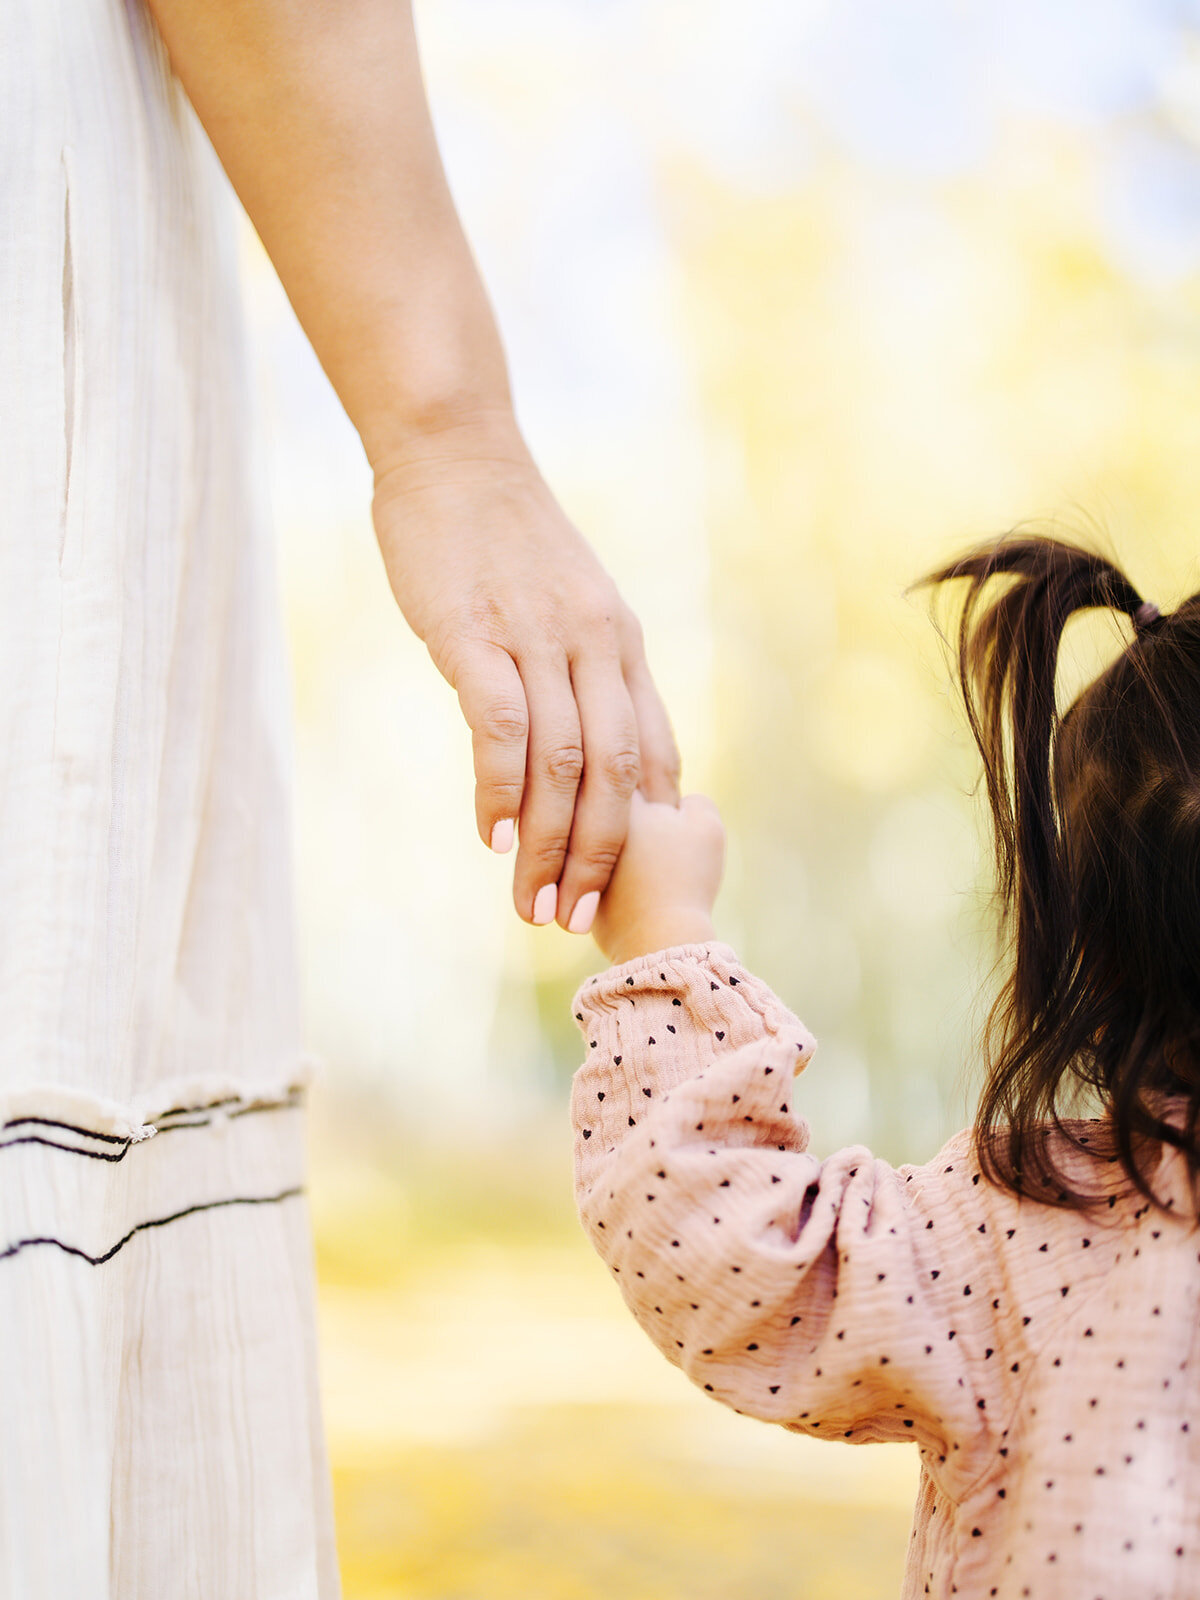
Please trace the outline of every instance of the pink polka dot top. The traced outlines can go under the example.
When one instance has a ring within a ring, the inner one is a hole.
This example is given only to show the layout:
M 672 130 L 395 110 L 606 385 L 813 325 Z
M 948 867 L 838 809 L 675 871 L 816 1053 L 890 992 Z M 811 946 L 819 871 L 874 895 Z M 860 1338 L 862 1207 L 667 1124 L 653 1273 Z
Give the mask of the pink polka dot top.
M 1200 1594 L 1200 1367 L 1200 1248 L 1182 1159 L 1165 1149 L 1152 1182 L 1179 1215 L 1165 1214 L 1130 1190 L 1118 1163 L 1064 1150 L 1062 1167 L 1105 1198 L 1088 1213 L 1047 1206 L 997 1189 L 980 1174 L 967 1129 L 926 1165 L 894 1168 L 857 1146 L 821 1158 L 812 1153 L 801 1078 L 815 1045 L 804 1026 L 726 944 L 681 946 L 615 967 L 582 985 L 573 1006 L 587 1049 L 573 1086 L 577 1197 L 583 1224 L 639 1323 L 663 1353 L 709 1395 L 740 1412 L 833 1442 L 912 1441 L 923 1465 L 902 1595 L 1044 1600 L 1191 1600 Z

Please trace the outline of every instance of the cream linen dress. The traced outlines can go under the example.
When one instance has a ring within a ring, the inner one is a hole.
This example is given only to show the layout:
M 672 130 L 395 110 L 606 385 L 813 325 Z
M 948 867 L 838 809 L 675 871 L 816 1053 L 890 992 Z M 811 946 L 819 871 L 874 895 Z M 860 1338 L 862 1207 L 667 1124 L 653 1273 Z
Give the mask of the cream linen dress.
M 139 0 L 5 0 L 0 9 L 0 607 L 0 1024 L 0 1418 L 0 1595 L 7 1600 L 304 1600 L 338 1593 L 317 1394 L 291 892 L 287 691 L 270 546 L 250 449 L 231 201 L 213 157 Z

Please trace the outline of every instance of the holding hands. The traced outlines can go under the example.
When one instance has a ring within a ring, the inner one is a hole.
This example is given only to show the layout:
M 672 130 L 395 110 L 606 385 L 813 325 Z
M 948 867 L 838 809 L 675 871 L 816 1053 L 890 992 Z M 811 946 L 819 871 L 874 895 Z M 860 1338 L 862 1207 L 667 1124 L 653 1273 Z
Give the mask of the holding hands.
M 409 625 L 423 639 L 436 666 L 456 691 L 473 739 L 477 826 L 482 840 L 503 853 L 520 829 L 512 895 L 519 915 L 537 925 L 554 921 L 574 933 L 587 933 L 626 836 L 634 791 L 670 811 L 678 801 L 679 760 L 670 724 L 645 660 L 640 626 L 586 542 L 568 521 L 536 469 L 508 413 L 456 423 L 413 439 L 375 475 L 374 523 L 393 593 Z

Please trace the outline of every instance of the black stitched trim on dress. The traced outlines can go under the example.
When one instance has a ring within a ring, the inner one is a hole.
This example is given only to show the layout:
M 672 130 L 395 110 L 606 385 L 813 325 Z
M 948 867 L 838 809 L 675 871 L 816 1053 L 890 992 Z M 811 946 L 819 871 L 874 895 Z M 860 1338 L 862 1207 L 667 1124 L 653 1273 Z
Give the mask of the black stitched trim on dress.
M 135 1225 L 109 1249 L 97 1257 L 54 1237 L 35 1237 L 19 1240 L 0 1251 L 0 1260 L 8 1259 L 29 1248 L 48 1245 L 53 1246 L 94 1266 L 98 1266 L 109 1261 L 140 1232 L 165 1226 L 193 1214 L 226 1207 L 275 1204 L 302 1195 L 304 1191 L 300 1185 L 266 1196 L 249 1196 L 231 1197 L 197 1204 L 160 1218 L 151 1219 Z
M 262 1112 L 298 1107 L 303 1101 L 303 1091 L 297 1088 L 290 1091 L 283 1097 L 272 1100 L 244 1101 L 242 1097 L 232 1096 L 200 1106 L 188 1108 L 175 1108 L 162 1114 L 153 1121 L 158 1134 L 166 1133 L 178 1128 L 204 1127 L 215 1119 L 203 1113 L 220 1110 L 227 1106 L 237 1107 L 223 1114 L 231 1119 Z
M 221 1109 L 227 1106 L 238 1106 L 238 1110 L 226 1114 L 233 1116 L 241 1116 L 258 1110 L 283 1108 L 300 1103 L 304 1091 L 299 1085 L 272 1099 L 248 1099 L 244 1096 L 233 1095 L 199 1105 L 176 1107 L 162 1113 L 154 1119 L 154 1125 L 158 1127 L 169 1119 L 198 1116 L 204 1113 Z
M 17 1145 L 34 1144 L 112 1163 L 121 1162 L 133 1144 L 147 1142 L 98 1132 L 76 1125 L 37 1116 L 13 1118 L 0 1125 L 0 1135 L 14 1128 L 31 1125 L 53 1128 L 119 1147 L 116 1151 L 95 1150 L 63 1143 L 38 1134 L 26 1134 L 7 1139 L 0 1137 L 0 1151 Z M 183 1128 L 209 1127 L 214 1119 L 202 1114 L 235 1104 L 239 1109 L 226 1113 L 230 1118 L 265 1112 L 299 1107 L 303 1091 L 293 1090 L 284 1098 L 239 1104 L 240 1097 L 230 1097 L 192 1108 L 180 1107 L 164 1113 L 154 1124 L 157 1135 Z M 193 1120 L 166 1120 L 188 1118 Z
M 72 1132 L 108 1143 L 127 1145 L 131 1141 L 126 1137 L 105 1134 L 57 1120 L 32 1115 L 11 1119 L 0 1125 L 3 1130 L 22 1125 L 36 1125 L 50 1127 Z
M 128 1140 L 122 1141 L 122 1148 L 116 1151 L 91 1150 L 49 1139 L 39 1135 L 25 1135 L 12 1139 L 0 1141 L 0 1151 L 19 1145 L 35 1144 L 112 1163 L 117 1163 L 124 1159 L 133 1141 Z M 70 1130 L 82 1133 L 86 1130 Z

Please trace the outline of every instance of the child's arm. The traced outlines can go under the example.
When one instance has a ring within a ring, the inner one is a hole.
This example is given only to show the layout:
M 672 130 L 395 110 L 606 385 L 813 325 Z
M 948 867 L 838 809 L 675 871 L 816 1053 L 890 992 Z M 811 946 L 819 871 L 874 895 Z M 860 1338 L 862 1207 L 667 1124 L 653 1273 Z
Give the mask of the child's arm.
M 860 1147 L 820 1160 L 808 1152 L 809 1130 L 794 1103 L 794 1073 L 813 1053 L 812 1037 L 768 987 L 743 969 L 728 946 L 705 941 L 654 952 L 646 948 L 651 933 L 707 911 L 719 877 L 720 830 L 714 814 L 690 798 L 681 809 L 635 806 L 631 832 L 596 927 L 604 949 L 632 957 L 581 988 L 574 1008 L 588 1047 L 573 1089 L 578 1199 L 585 1226 L 638 1319 L 665 1354 L 705 1390 L 736 1409 L 820 1436 L 857 1440 L 917 1439 L 934 1474 L 975 1470 L 980 1448 L 995 1449 L 1011 1378 L 991 1362 L 1001 1322 L 1018 1360 L 1022 1334 L 998 1291 L 996 1255 L 987 1231 L 993 1198 L 976 1185 L 966 1136 L 947 1148 L 937 1171 L 895 1171 Z

